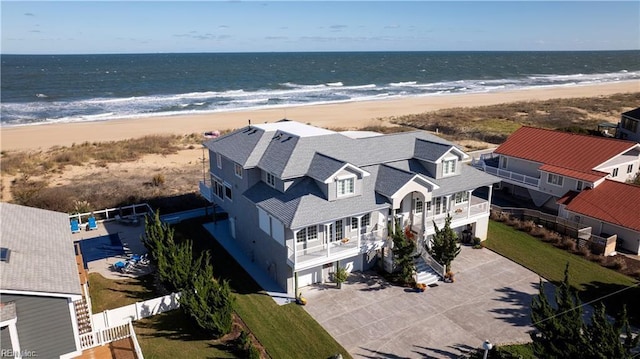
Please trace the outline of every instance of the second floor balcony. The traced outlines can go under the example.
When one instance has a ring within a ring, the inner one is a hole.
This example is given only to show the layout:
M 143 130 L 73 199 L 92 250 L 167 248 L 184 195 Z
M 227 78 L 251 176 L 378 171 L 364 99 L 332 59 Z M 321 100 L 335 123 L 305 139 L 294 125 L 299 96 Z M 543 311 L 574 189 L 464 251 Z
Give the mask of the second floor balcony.
M 499 177 L 508 182 L 518 185 L 533 189 L 538 189 L 540 180 L 539 178 L 499 168 L 498 156 L 492 153 L 490 154 L 483 154 L 479 159 L 472 162 L 473 166 L 495 176 Z
M 374 230 L 359 235 L 347 236 L 341 239 L 333 241 L 324 241 L 319 239 L 314 243 L 295 243 L 294 240 L 287 240 L 287 248 L 288 262 L 296 271 L 347 258 L 382 247 L 387 239 L 387 228 L 375 228 Z

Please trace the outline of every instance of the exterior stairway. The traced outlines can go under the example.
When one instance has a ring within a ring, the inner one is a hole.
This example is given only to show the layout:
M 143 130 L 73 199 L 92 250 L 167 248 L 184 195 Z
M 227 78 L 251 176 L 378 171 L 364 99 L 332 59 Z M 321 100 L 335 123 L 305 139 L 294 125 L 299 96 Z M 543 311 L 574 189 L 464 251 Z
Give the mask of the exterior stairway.
M 78 325 L 79 334 L 83 334 L 88 333 L 92 331 L 91 318 L 91 313 L 89 313 L 89 309 L 86 301 L 84 297 L 82 299 L 74 302 L 74 306 L 75 308 Z
M 427 265 L 422 257 L 419 257 L 414 260 L 416 268 L 416 283 L 423 283 L 429 285 L 435 283 L 440 279 L 438 274 L 428 265 Z

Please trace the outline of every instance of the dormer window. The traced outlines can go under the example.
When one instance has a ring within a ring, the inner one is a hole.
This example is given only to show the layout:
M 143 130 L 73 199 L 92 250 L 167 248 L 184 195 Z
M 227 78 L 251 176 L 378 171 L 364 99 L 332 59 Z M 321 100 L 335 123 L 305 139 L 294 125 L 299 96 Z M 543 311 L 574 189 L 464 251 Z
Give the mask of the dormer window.
M 266 175 L 266 183 L 270 186 L 275 188 L 275 176 L 272 174 L 267 172 Z
M 443 171 L 443 175 L 450 175 L 455 174 L 456 170 L 456 160 L 454 159 L 451 159 L 447 160 L 443 160 L 442 163 Z
M 346 178 L 338 179 L 337 182 L 337 196 L 339 197 L 344 196 L 351 195 L 355 193 L 355 177 L 348 177 Z

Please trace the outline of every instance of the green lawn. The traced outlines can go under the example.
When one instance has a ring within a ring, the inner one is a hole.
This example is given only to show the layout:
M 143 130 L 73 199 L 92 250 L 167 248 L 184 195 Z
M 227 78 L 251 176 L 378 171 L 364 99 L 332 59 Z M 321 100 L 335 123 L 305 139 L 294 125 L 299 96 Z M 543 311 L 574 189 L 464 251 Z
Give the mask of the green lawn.
M 637 323 L 640 318 L 640 311 L 637 307 L 637 298 L 640 298 L 640 290 L 636 287 L 631 287 L 637 282 L 629 277 L 590 261 L 582 257 L 557 248 L 525 233 L 499 222 L 490 221 L 489 226 L 488 238 L 483 244 L 488 248 L 520 264 L 552 282 L 558 283 L 563 280 L 565 266 L 568 261 L 570 268 L 570 284 L 580 291 L 581 298 L 586 301 L 606 296 L 605 303 L 612 314 L 616 314 L 625 303 L 631 317 Z M 612 294 L 620 290 L 620 293 Z
M 98 273 L 91 273 L 88 275 L 89 285 L 89 291 L 91 298 L 92 309 L 94 313 L 101 312 L 108 309 L 112 309 L 157 297 L 148 281 L 152 280 L 151 276 L 145 276 L 137 278 L 113 280 L 107 279 Z
M 294 304 L 278 306 L 271 297 L 261 292 L 259 287 L 253 280 L 202 227 L 203 219 L 197 219 L 184 222 L 176 227 L 176 240 L 190 239 L 194 241 L 194 252 L 209 250 L 216 275 L 220 278 L 228 279 L 236 297 L 236 312 L 263 346 L 272 358 L 327 358 L 336 353 L 341 353 L 344 358 L 352 358 L 301 306 Z M 134 322 L 136 333 L 145 357 L 152 358 L 186 357 L 197 358 L 235 358 L 233 351 L 211 339 L 204 337 L 191 324 L 180 310 L 176 310 Z M 90 290 L 94 312 L 115 308 L 158 296 L 152 292 L 151 276 L 135 279 L 109 280 L 98 274 L 89 274 Z
M 236 261 L 232 258 L 202 226 L 203 219 L 184 222 L 176 227 L 176 239 L 184 239 L 188 238 L 194 240 L 193 251 L 209 250 L 212 256 L 212 261 L 216 275 L 220 278 L 228 279 L 232 288 L 236 294 L 236 311 L 254 335 L 266 349 L 271 358 L 327 358 L 333 354 L 340 353 L 346 358 L 352 358 L 302 307 L 292 303 L 284 306 L 278 306 L 271 297 L 260 291 L 261 289 Z

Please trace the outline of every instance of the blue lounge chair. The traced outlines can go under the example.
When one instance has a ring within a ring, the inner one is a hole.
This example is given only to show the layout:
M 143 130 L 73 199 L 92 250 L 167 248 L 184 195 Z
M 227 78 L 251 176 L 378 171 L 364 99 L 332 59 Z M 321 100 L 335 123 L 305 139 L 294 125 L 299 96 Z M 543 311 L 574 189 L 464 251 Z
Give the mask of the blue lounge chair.
M 72 233 L 76 233 L 80 232 L 80 230 L 79 223 L 77 219 L 72 219 L 70 224 L 71 230 Z
M 95 230 L 98 228 L 97 223 L 95 217 L 89 217 L 88 220 L 88 230 Z

